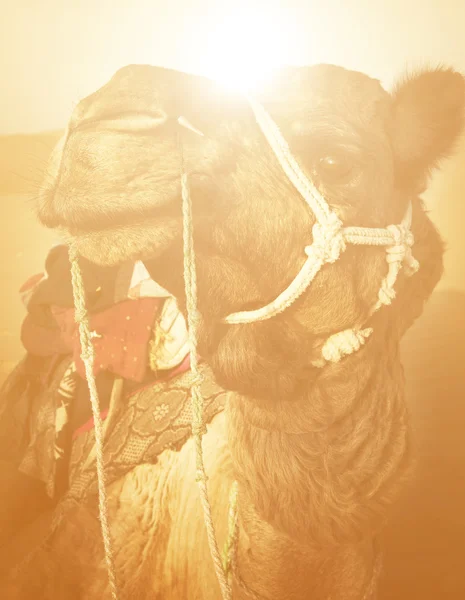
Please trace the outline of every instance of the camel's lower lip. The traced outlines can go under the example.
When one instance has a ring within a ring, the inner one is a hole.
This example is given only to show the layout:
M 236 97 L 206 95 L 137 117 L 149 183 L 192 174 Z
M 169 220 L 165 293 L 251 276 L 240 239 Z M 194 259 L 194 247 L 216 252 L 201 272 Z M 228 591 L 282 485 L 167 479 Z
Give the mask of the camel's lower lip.
M 68 206 L 66 211 L 59 211 L 54 208 L 39 210 L 39 218 L 46 227 L 53 229 L 59 228 L 67 231 L 74 236 L 92 234 L 97 234 L 100 232 L 125 229 L 145 224 L 154 220 L 168 216 L 174 216 L 181 210 L 171 203 L 168 203 L 164 206 L 157 206 L 151 207 L 138 211 L 109 210 L 105 212 L 97 211 L 84 211 L 75 206 L 71 210 Z
M 63 224 L 62 226 L 72 237 L 81 237 L 93 234 L 95 235 L 100 233 L 104 234 L 113 231 L 123 230 L 129 227 L 133 228 L 141 223 L 141 221 L 126 219 L 125 221 L 117 222 L 107 226 L 90 227 L 82 226 L 77 226 L 70 224 Z M 147 219 L 143 222 L 147 223 Z
M 38 210 L 39 219 L 44 226 L 51 229 L 59 228 L 68 232 L 73 236 L 80 236 L 125 229 L 129 227 L 142 226 L 155 220 L 162 220 L 168 218 L 181 218 L 181 194 L 167 198 L 164 203 L 136 211 L 130 210 L 110 210 L 106 212 L 98 211 L 85 211 L 79 207 L 79 200 L 71 202 L 61 210 L 56 207 L 55 194 L 58 192 L 54 189 L 48 194 L 48 198 Z M 193 171 L 189 173 L 190 186 L 198 198 L 205 198 L 205 190 L 196 187 L 201 186 L 206 182 L 211 186 L 211 175 L 202 171 Z M 210 203 L 197 202 L 197 215 L 208 214 L 210 210 Z M 130 196 L 127 203 L 130 207 Z M 173 180 L 178 180 L 177 176 Z

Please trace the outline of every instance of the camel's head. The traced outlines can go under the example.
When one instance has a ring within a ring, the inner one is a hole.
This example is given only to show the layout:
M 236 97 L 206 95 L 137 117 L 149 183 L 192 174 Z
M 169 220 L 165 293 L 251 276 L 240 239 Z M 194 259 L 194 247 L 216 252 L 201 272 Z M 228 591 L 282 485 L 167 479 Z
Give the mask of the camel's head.
M 277 296 L 293 279 L 305 259 L 304 247 L 310 244 L 314 216 L 284 174 L 243 97 L 231 94 L 207 79 L 150 66 L 128 66 L 118 71 L 105 86 L 81 102 L 73 113 L 65 136 L 54 152 L 46 182 L 39 199 L 38 216 L 46 226 L 64 229 L 75 241 L 81 254 L 99 264 L 113 264 L 129 259 L 143 259 L 155 278 L 182 298 L 182 270 L 181 169 L 189 175 L 193 206 L 202 329 L 202 347 L 226 385 L 270 393 L 289 392 L 299 378 L 307 378 L 322 342 L 330 334 L 366 321 L 387 268 L 384 249 L 351 246 L 335 264 L 324 266 L 309 289 L 287 312 L 266 322 L 249 325 L 221 325 L 221 318 L 235 311 L 262 306 Z M 450 70 L 426 71 L 404 81 L 390 95 L 378 82 L 362 74 L 327 65 L 284 69 L 256 96 L 278 124 L 298 162 L 346 225 L 381 227 L 400 222 L 410 200 L 413 204 L 414 253 L 422 267 L 411 280 L 399 277 L 397 306 L 381 311 L 376 318 L 381 337 L 388 329 L 398 337 L 420 312 L 422 304 L 435 285 L 441 273 L 441 243 L 418 198 L 438 160 L 449 154 L 462 129 L 465 87 L 462 76 Z M 179 116 L 192 125 L 192 130 L 179 123 Z

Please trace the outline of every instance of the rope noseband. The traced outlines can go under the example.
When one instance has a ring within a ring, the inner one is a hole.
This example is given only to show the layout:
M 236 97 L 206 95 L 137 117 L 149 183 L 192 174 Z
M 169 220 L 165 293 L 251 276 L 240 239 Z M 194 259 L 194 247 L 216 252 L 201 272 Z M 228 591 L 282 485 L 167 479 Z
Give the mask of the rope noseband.
M 342 222 L 315 186 L 306 176 L 293 156 L 288 145 L 277 126 L 262 106 L 250 97 L 249 102 L 257 122 L 288 178 L 301 195 L 315 215 L 316 221 L 312 229 L 313 243 L 304 249 L 307 258 L 296 277 L 284 291 L 266 306 L 255 310 L 238 312 L 225 317 L 224 321 L 229 324 L 244 324 L 267 320 L 281 313 L 293 304 L 308 288 L 321 268 L 327 263 L 335 263 L 346 249 L 347 244 L 359 245 L 386 246 L 388 269 L 388 273 L 382 281 L 377 300 L 369 312 L 370 317 L 382 306 L 390 304 L 395 296 L 394 284 L 404 263 L 406 275 L 411 275 L 418 270 L 419 264 L 413 256 L 411 249 L 414 243 L 414 238 L 411 231 L 412 207 L 410 202 L 401 224 L 384 228 L 344 227 Z M 362 329 L 359 325 L 353 328 L 339 332 L 329 337 L 323 346 L 322 353 L 323 359 L 315 362 L 315 366 L 323 366 L 326 361 L 337 362 L 343 357 L 359 349 L 372 332 L 371 328 Z

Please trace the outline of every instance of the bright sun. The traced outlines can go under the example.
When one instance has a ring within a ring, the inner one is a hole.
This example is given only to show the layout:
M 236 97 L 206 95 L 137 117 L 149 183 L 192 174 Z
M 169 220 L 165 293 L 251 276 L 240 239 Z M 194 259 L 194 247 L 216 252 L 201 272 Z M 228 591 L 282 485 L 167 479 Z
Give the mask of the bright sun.
M 243 92 L 251 92 L 258 85 L 265 80 L 272 70 L 286 63 L 289 57 L 290 41 L 285 34 L 286 29 L 282 21 L 282 15 L 273 17 L 268 10 L 254 14 L 250 9 L 240 13 L 224 14 L 219 20 L 215 20 L 213 27 L 207 34 L 208 44 L 208 55 L 202 59 L 202 72 L 206 75 L 235 90 Z

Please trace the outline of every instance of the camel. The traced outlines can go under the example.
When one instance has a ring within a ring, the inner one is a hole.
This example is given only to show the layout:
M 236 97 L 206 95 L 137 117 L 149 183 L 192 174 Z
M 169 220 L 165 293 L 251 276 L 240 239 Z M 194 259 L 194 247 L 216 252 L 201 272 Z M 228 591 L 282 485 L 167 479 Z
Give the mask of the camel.
M 399 347 L 402 336 L 419 316 L 442 274 L 443 243 L 419 197 L 440 160 L 451 154 L 463 128 L 465 85 L 461 74 L 445 68 L 425 70 L 402 80 L 391 93 L 369 76 L 330 65 L 282 68 L 255 96 L 276 122 L 299 163 L 345 226 L 381 227 L 400 222 L 410 202 L 412 209 L 413 252 L 421 267 L 412 277 L 399 274 L 394 301 L 371 315 L 386 268 L 385 251 L 375 246 L 349 246 L 336 262 L 324 265 L 310 286 L 289 308 L 272 318 L 249 324 L 225 324 L 228 315 L 265 306 L 287 287 L 306 259 L 302 248 L 310 243 L 315 217 L 285 175 L 260 130 L 247 100 L 204 78 L 146 65 L 131 65 L 120 69 L 106 85 L 84 100 L 74 109 L 65 136 L 54 151 L 36 208 L 43 225 L 58 229 L 74 244 L 83 259 L 109 269 L 127 262 L 142 261 L 153 279 L 172 295 L 186 311 L 182 263 L 181 164 L 190 181 L 200 314 L 199 343 L 206 400 L 221 398 L 221 407 L 209 414 L 204 449 L 213 516 L 220 548 L 226 541 L 228 498 L 233 481 L 238 482 L 238 537 L 232 581 L 233 598 L 330 599 L 358 600 L 375 598 L 379 555 L 375 542 L 414 463 Z M 219 599 L 220 593 L 208 547 L 196 483 L 195 459 L 192 438 L 179 447 L 165 450 L 152 462 L 143 460 L 108 484 L 109 515 L 120 598 Z M 3 581 L 10 598 L 110 598 L 95 497 L 91 498 L 70 507 L 51 539 L 28 560 L 26 569 L 9 573 Z M 367 321 L 374 331 L 357 351 L 334 362 L 318 365 L 325 340 L 334 333 Z M 190 372 L 145 391 L 144 400 L 190 387 Z

